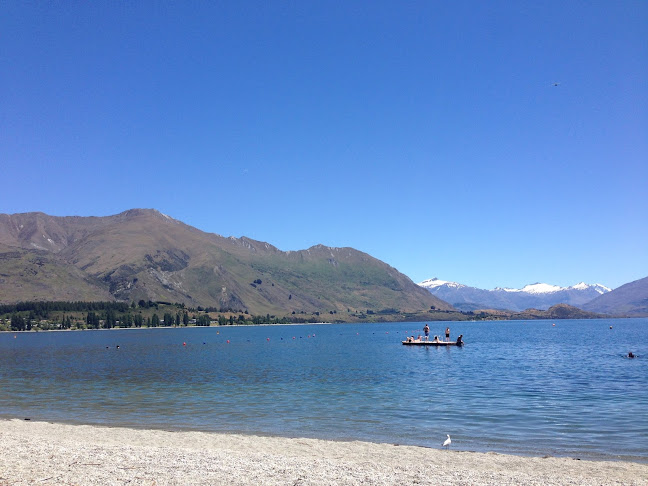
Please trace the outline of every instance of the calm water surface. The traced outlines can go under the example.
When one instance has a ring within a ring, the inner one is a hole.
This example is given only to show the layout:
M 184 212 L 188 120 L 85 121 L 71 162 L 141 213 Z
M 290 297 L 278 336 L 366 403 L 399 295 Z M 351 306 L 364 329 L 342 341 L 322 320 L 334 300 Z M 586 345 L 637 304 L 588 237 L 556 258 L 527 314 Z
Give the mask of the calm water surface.
M 439 447 L 448 432 L 456 449 L 514 453 L 648 461 L 648 319 L 617 320 L 431 323 L 431 334 L 442 334 L 449 325 L 453 337 L 462 333 L 467 344 L 462 348 L 403 347 L 400 342 L 406 335 L 419 334 L 423 323 L 407 323 L 158 329 L 25 333 L 0 333 L 0 416 L 42 420 L 169 429 L 190 429 L 346 440 L 351 439 Z M 638 358 L 624 357 L 632 350 Z

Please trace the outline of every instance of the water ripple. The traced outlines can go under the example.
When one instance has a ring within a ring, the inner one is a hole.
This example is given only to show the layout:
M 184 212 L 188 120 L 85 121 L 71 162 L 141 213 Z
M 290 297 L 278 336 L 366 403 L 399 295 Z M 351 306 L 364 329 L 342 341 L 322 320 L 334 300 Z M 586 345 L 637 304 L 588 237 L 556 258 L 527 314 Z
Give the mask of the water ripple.
M 455 334 L 465 334 L 465 348 L 417 348 L 399 345 L 406 335 L 418 334 L 422 324 L 403 323 L 350 325 L 166 329 L 84 332 L 0 334 L 0 409 L 3 416 L 102 424 L 367 440 L 438 447 L 447 432 L 458 449 L 608 458 L 620 457 L 648 461 L 648 319 L 627 320 L 567 321 L 550 322 L 432 323 L 432 334 L 441 334 L 448 324 Z M 630 349 L 640 357 L 633 360 L 624 357 Z

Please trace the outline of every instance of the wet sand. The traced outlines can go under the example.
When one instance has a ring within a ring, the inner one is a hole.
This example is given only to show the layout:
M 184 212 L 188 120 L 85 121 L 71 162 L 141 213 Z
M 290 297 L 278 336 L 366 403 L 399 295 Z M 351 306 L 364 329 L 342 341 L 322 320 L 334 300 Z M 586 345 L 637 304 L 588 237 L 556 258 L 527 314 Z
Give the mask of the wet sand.
M 648 485 L 648 464 L 578 460 L 567 458 L 532 458 L 490 453 L 479 453 L 362 442 L 341 442 L 310 439 L 268 437 L 196 432 L 178 432 L 46 423 L 15 420 L 0 420 L 0 485 L 126 485 L 369 485 Z

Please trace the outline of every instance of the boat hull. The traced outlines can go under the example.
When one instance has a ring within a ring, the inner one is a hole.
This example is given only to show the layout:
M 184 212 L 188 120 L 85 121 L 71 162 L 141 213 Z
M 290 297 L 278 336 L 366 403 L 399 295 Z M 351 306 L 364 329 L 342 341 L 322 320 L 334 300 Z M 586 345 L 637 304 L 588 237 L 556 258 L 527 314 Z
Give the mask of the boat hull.
M 431 341 L 415 340 L 413 341 L 402 341 L 402 344 L 408 346 L 435 346 L 439 347 L 454 346 L 463 346 L 463 342 L 458 342 L 460 343 L 449 341 L 451 342 L 435 341 Z

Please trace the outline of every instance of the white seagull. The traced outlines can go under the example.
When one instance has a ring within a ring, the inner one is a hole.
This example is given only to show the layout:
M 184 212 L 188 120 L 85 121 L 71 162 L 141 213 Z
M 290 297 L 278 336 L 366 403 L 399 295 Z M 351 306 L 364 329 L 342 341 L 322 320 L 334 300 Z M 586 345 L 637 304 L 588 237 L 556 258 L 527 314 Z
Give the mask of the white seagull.
M 442 446 L 447 448 L 448 450 L 451 443 L 451 440 L 450 435 L 447 435 L 447 439 L 443 442 Z

